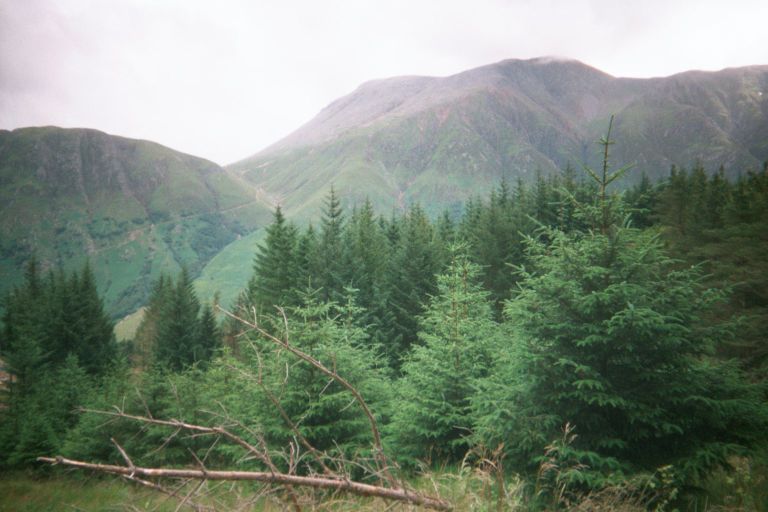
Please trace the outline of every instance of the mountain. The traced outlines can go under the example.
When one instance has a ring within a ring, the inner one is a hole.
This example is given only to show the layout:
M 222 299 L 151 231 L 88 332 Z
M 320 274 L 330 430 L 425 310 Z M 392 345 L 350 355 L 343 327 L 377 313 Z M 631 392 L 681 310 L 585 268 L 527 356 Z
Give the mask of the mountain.
M 135 310 L 145 301 L 152 280 L 162 272 L 176 273 L 184 264 L 195 274 L 227 244 L 270 221 L 270 208 L 241 178 L 211 162 L 175 151 L 155 143 L 112 136 L 95 130 L 42 127 L 0 131 L 0 294 L 4 294 L 19 281 L 24 264 L 33 253 L 45 267 L 77 268 L 89 259 L 110 312 L 116 317 Z
M 316 212 L 331 183 L 352 202 L 367 196 L 380 208 L 399 207 L 416 200 L 434 212 L 458 205 L 469 196 L 487 191 L 503 177 L 531 179 L 537 171 L 551 172 L 569 165 L 600 165 L 597 141 L 606 130 L 610 116 L 615 113 L 613 162 L 636 163 L 636 177 L 643 171 L 653 178 L 668 173 L 670 165 L 690 166 L 699 161 L 712 171 L 723 165 L 733 173 L 758 168 L 768 157 L 768 65 L 709 72 L 692 71 L 665 78 L 641 79 L 616 78 L 577 61 L 544 58 L 527 60 L 508 60 L 446 77 L 409 76 L 372 81 L 327 106 L 316 117 L 290 135 L 261 152 L 229 167 L 286 207 L 289 213 L 305 218 Z

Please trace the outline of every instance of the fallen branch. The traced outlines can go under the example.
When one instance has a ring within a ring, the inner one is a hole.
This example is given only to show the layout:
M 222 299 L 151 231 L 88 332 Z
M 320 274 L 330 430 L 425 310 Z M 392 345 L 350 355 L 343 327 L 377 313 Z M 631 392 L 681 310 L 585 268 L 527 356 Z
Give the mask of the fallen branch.
M 360 393 L 352 384 L 334 370 L 329 369 L 320 361 L 292 345 L 286 340 L 280 339 L 258 325 L 218 306 L 221 312 L 256 332 L 263 337 L 271 341 L 300 359 L 308 363 L 338 383 L 352 394 L 367 418 L 371 429 L 374 451 L 374 458 L 379 466 L 379 470 L 390 484 L 396 485 L 395 480 L 388 470 L 389 464 L 383 449 L 380 435 L 375 417 Z M 287 318 L 283 309 L 277 308 L 286 326 L 286 336 L 287 334 Z
M 132 467 L 91 463 L 59 457 L 39 457 L 38 461 L 56 465 L 61 465 L 119 475 L 153 478 L 179 478 L 217 481 L 221 480 L 234 481 L 256 481 L 275 485 L 300 486 L 347 492 L 366 497 L 374 497 L 408 503 L 436 510 L 452 510 L 451 504 L 443 500 L 410 492 L 403 488 L 387 488 L 358 482 L 320 477 L 291 475 L 281 473 L 246 471 L 228 471 L 188 469 Z

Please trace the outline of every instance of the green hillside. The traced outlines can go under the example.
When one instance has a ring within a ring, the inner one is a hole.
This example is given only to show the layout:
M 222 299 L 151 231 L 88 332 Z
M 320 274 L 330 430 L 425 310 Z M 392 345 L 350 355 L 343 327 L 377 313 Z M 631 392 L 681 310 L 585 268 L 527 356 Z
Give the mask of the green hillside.
M 250 233 L 269 220 L 269 207 L 237 178 L 212 162 L 180 153 L 154 143 L 111 136 L 94 130 L 46 127 L 0 131 L 0 295 L 19 281 L 23 264 L 34 253 L 45 268 L 76 268 L 89 258 L 110 314 L 117 317 L 133 311 L 144 303 L 150 282 L 164 272 L 176 273 L 185 264 L 195 275 L 225 246 L 239 237 Z
M 202 270 L 199 276 L 195 281 L 195 288 L 199 296 L 205 300 L 209 300 L 215 296 L 219 297 L 219 303 L 224 307 L 229 307 L 234 303 L 239 293 L 243 290 L 252 274 L 253 270 L 253 261 L 257 250 L 257 246 L 264 237 L 264 230 L 260 229 L 231 243 L 221 250 Z
M 644 172 L 653 179 L 665 176 L 671 165 L 690 166 L 698 161 L 711 170 L 723 165 L 736 175 L 740 170 L 759 169 L 768 157 L 768 66 L 758 66 L 711 72 L 689 72 L 665 78 L 645 79 L 616 78 L 578 62 L 536 59 L 505 61 L 444 78 L 402 77 L 369 82 L 329 105 L 311 121 L 271 147 L 229 167 L 284 205 L 289 215 L 306 218 L 319 207 L 331 184 L 344 196 L 354 201 L 368 196 L 379 209 L 401 208 L 416 200 L 434 212 L 454 207 L 473 195 L 487 193 L 501 177 L 531 179 L 538 169 L 546 173 L 572 165 L 600 165 L 595 142 L 604 130 L 610 116 L 615 113 L 614 135 L 621 143 L 613 154 L 616 161 L 635 163 L 637 178 Z

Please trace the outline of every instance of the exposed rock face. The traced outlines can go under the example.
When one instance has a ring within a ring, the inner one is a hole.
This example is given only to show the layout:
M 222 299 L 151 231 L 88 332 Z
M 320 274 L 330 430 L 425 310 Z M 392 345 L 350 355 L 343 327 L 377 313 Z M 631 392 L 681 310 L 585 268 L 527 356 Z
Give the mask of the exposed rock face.
M 687 167 L 699 161 L 714 172 L 722 163 L 732 173 L 759 168 L 768 157 L 768 65 L 709 72 L 688 72 L 665 78 L 643 79 L 616 78 L 576 61 L 534 59 L 505 61 L 446 77 L 403 77 L 367 82 L 350 94 L 333 102 L 306 125 L 262 152 L 230 167 L 270 193 L 283 199 L 290 212 L 308 214 L 317 209 L 330 181 L 344 194 L 356 199 L 368 195 L 381 207 L 398 206 L 399 202 L 419 201 L 437 209 L 457 203 L 494 185 L 501 177 L 532 176 L 538 168 L 547 173 L 566 165 L 599 164 L 596 141 L 605 130 L 611 114 L 615 114 L 613 162 L 635 163 L 639 170 L 653 176 L 665 175 L 673 163 Z

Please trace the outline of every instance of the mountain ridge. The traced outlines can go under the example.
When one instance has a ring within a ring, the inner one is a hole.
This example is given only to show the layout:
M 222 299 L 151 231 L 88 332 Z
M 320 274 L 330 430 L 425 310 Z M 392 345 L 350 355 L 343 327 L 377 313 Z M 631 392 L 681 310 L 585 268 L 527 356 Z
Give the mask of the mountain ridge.
M 144 302 L 153 279 L 163 272 L 174 273 L 186 265 L 195 274 L 223 247 L 238 237 L 252 232 L 269 221 L 271 207 L 236 176 L 210 161 L 182 153 L 153 142 L 115 136 L 96 130 L 83 128 L 67 129 L 47 126 L 0 131 L 0 291 L 1 295 L 19 281 L 24 263 L 34 254 L 45 268 L 76 268 L 89 258 L 111 314 L 118 316 L 132 311 Z
M 378 207 L 391 208 L 415 201 L 434 204 L 436 210 L 454 206 L 474 194 L 485 192 L 502 177 L 532 179 L 536 171 L 552 172 L 567 165 L 599 165 L 595 142 L 605 129 L 610 115 L 616 115 L 614 161 L 636 163 L 639 170 L 655 178 L 666 173 L 672 164 L 687 166 L 699 161 L 714 170 L 721 165 L 734 169 L 758 168 L 768 155 L 768 65 L 731 68 L 715 72 L 689 71 L 662 78 L 618 78 L 575 60 L 543 59 L 509 59 L 445 77 L 404 76 L 369 81 L 325 107 L 318 115 L 284 138 L 256 154 L 227 167 L 274 196 L 291 212 L 305 217 L 318 208 L 330 182 L 353 201 L 369 196 Z M 445 181 L 457 181 L 460 190 Z

